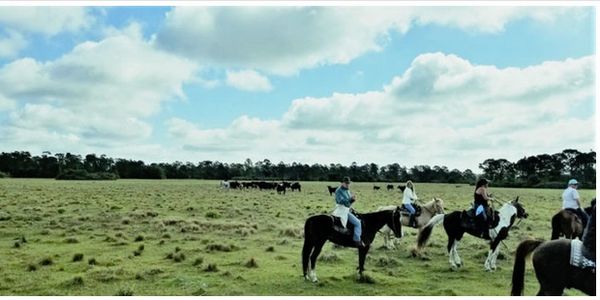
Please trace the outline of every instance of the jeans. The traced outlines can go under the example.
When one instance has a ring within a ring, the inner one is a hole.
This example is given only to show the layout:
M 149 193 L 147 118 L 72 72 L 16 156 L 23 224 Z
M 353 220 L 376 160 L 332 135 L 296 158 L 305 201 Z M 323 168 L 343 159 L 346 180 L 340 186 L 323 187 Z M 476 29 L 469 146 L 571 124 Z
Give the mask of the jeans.
M 415 209 L 412 204 L 403 204 L 403 207 L 407 209 L 411 215 L 414 215 L 416 211 L 415 210 Z
M 475 213 L 477 217 L 480 214 L 482 214 L 482 217 L 484 221 L 487 221 L 487 216 L 486 207 L 482 206 L 484 205 L 480 205 L 476 207 L 476 209 Z
M 356 241 L 360 241 L 362 232 L 361 223 L 359 219 L 351 213 L 349 213 L 348 216 L 348 220 L 350 223 L 354 225 L 354 231 L 353 240 Z

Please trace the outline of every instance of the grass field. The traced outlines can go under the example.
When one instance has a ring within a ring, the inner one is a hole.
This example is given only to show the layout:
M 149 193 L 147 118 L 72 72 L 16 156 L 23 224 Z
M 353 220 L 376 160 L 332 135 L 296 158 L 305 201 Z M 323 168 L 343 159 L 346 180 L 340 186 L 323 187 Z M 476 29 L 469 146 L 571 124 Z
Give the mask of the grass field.
M 366 261 L 366 272 L 375 283 L 357 283 L 355 279 L 357 260 L 356 249 L 334 248 L 331 243 L 326 244 L 317 267 L 320 282 L 316 284 L 303 281 L 300 256 L 304 220 L 310 215 L 328 212 L 333 208 L 333 199 L 328 194 L 325 182 L 302 182 L 302 191 L 279 196 L 276 192 L 244 191 L 220 191 L 217 181 L 179 180 L 130 180 L 81 182 L 34 179 L 0 179 L 0 295 L 509 295 L 514 251 L 519 241 L 528 237 L 550 239 L 550 217 L 561 207 L 560 190 L 510 189 L 490 187 L 496 199 L 511 200 L 518 195 L 530 217 L 512 229 L 499 257 L 497 272 L 484 272 L 483 265 L 489 247 L 485 241 L 466 235 L 458 248 L 465 266 L 457 271 L 451 271 L 445 249 L 446 237 L 442 225 L 435 228 L 424 258 L 419 259 L 408 257 L 416 238 L 416 230 L 407 227 L 405 236 L 396 250 L 382 249 L 383 237 L 377 237 Z M 443 198 L 447 212 L 465 209 L 472 199 L 473 187 L 465 185 L 415 184 L 420 199 Z M 351 188 L 359 197 L 355 207 L 360 212 L 371 212 L 381 205 L 400 204 L 400 192 L 374 191 L 371 183 L 353 183 Z M 525 295 L 535 295 L 538 286 L 529 261 L 526 276 Z M 595 190 L 581 190 L 580 194 L 586 206 L 595 195 Z M 568 295 L 581 295 L 578 291 L 568 290 Z

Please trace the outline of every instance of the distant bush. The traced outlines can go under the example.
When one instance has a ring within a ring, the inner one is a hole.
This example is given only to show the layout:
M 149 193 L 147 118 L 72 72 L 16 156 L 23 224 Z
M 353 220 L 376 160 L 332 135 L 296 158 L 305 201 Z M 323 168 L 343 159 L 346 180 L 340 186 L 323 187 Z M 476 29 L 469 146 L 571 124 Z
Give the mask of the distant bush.
M 68 169 L 59 174 L 56 178 L 58 180 L 115 180 L 119 178 L 117 174 L 108 172 L 103 172 L 89 173 L 85 170 L 81 169 Z

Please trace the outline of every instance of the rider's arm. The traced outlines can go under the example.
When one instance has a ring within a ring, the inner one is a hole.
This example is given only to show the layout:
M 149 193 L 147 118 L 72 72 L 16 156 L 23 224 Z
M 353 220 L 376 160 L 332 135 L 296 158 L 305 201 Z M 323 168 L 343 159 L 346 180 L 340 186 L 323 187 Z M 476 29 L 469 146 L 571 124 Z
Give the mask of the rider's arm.
M 350 197 L 349 199 L 347 193 L 344 193 L 342 189 L 340 188 L 338 188 L 335 193 L 335 199 L 337 204 L 339 204 L 343 205 L 347 207 L 350 207 Z
M 573 189 L 572 194 L 573 192 L 573 197 L 577 203 L 578 207 L 582 207 L 580 202 L 580 198 L 579 194 L 577 190 Z

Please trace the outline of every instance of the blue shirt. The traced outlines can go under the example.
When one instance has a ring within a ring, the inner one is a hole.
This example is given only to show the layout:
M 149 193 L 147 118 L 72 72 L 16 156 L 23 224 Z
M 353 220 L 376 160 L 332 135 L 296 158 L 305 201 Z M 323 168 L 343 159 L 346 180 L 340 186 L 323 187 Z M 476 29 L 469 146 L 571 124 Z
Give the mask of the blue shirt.
M 342 186 L 341 186 L 336 189 L 335 194 L 335 200 L 337 204 L 343 205 L 347 207 L 351 207 L 351 195 L 349 189 L 346 188 Z

